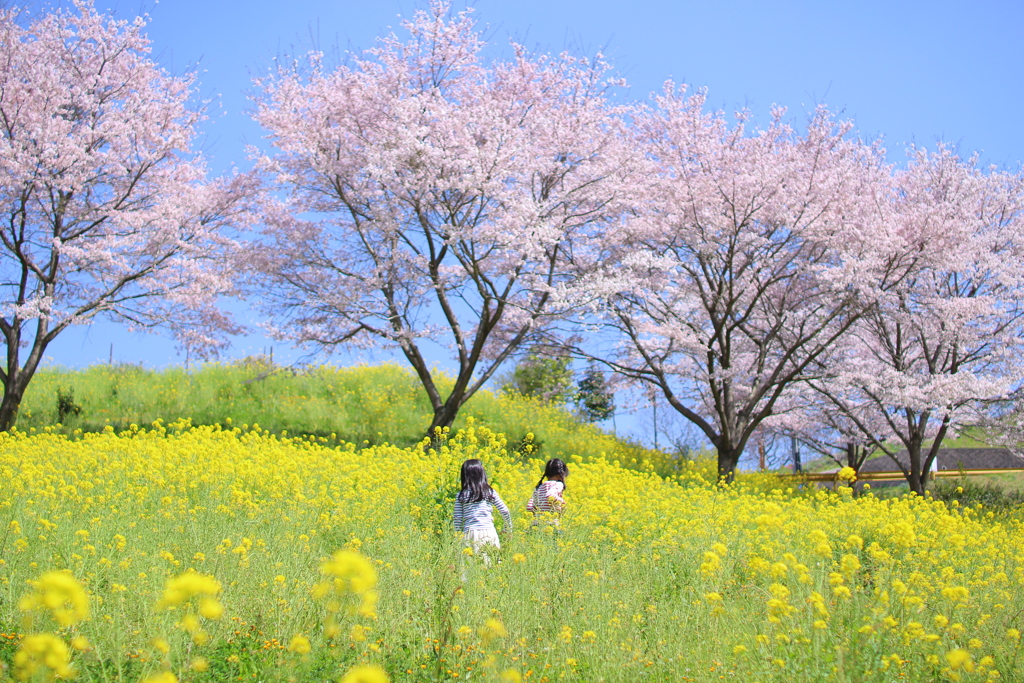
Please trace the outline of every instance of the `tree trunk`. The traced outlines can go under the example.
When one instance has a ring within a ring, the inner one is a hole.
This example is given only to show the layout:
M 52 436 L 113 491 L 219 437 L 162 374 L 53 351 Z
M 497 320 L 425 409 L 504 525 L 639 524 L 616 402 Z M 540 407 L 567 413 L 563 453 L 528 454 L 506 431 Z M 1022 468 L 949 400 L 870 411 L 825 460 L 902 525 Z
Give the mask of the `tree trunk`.
M 454 401 L 450 396 L 448 401 L 447 401 L 434 411 L 434 415 L 428 430 L 427 435 L 433 445 L 437 441 L 435 432 L 439 428 L 443 429 L 451 427 L 458 414 L 462 401 Z
M 37 369 L 45 351 L 54 333 L 48 333 L 48 320 L 42 316 L 38 321 L 35 337 L 31 344 L 31 348 L 22 366 L 20 362 L 20 357 L 22 334 L 22 322 L 16 319 L 12 324 L 0 318 L 0 322 L 7 348 L 6 372 L 2 373 L 3 397 L 0 403 L 0 431 L 8 431 L 15 426 L 24 394 Z
M 30 378 L 27 374 L 23 372 L 9 378 L 4 388 L 3 398 L 0 402 L 0 431 L 9 431 L 16 423 L 21 403 Z
M 910 490 L 920 495 L 924 495 L 925 478 L 922 465 L 921 450 L 921 446 L 920 439 L 914 439 L 908 448 L 909 470 L 907 473 L 907 480 Z
M 925 491 L 924 481 L 924 477 L 922 473 L 911 470 L 907 479 L 910 490 L 918 494 L 923 496 Z
M 741 449 L 735 447 L 725 446 L 717 446 L 717 456 L 718 474 L 719 480 L 724 480 L 729 484 L 735 479 L 735 471 L 739 458 L 742 453 Z

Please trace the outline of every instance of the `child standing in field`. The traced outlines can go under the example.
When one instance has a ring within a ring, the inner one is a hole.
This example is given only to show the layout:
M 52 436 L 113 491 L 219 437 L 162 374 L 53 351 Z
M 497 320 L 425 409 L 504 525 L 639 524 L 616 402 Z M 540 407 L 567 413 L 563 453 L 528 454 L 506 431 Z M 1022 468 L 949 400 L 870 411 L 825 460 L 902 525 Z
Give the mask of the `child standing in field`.
M 545 513 L 557 515 L 561 513 L 565 506 L 564 493 L 566 487 L 565 480 L 569 473 L 567 466 L 562 460 L 555 458 L 547 461 L 544 472 L 526 506 L 528 511 L 533 512 L 535 516 L 534 526 L 538 523 L 536 516 Z
M 485 547 L 500 548 L 500 542 L 494 525 L 492 508 L 496 508 L 504 520 L 504 531 L 511 534 L 512 528 L 511 516 L 507 506 L 496 492 L 489 485 L 483 464 L 479 459 L 470 459 L 463 463 L 460 471 L 461 489 L 456 497 L 454 509 L 453 521 L 456 532 L 462 532 L 465 543 L 472 548 L 474 554 L 481 554 L 486 564 L 490 562 Z

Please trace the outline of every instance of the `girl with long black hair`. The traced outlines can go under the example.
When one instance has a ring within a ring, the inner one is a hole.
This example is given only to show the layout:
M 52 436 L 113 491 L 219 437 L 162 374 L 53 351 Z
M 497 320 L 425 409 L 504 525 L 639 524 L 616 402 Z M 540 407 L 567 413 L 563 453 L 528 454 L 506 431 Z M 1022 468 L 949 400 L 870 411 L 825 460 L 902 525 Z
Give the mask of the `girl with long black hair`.
M 568 467 L 561 459 L 553 458 L 546 462 L 544 474 L 538 482 L 526 506 L 528 511 L 534 513 L 535 517 L 541 513 L 552 513 L 557 514 L 561 513 L 565 505 L 564 492 L 566 488 L 565 479 L 569 475 Z
M 460 471 L 461 489 L 455 499 L 453 521 L 456 532 L 461 532 L 465 541 L 473 550 L 474 554 L 479 553 L 483 556 L 485 563 L 489 562 L 486 552 L 486 546 L 500 548 L 500 542 L 494 525 L 492 508 L 496 508 L 504 520 L 504 531 L 511 534 L 512 528 L 511 516 L 507 506 L 496 492 L 489 485 L 483 464 L 479 459 L 469 459 L 463 463 Z

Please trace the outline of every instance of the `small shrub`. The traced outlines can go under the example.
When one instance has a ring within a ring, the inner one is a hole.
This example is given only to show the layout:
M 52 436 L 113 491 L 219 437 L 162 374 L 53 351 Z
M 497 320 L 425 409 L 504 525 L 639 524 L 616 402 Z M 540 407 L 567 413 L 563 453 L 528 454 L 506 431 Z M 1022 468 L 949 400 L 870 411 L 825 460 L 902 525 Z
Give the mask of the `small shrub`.
M 1024 493 L 1016 491 L 1008 491 L 991 482 L 979 483 L 962 475 L 956 479 L 938 481 L 932 490 L 933 497 L 950 505 L 956 500 L 961 507 L 973 507 L 980 503 L 985 508 L 1000 511 L 1014 509 L 1024 504 Z
M 57 422 L 62 423 L 66 422 L 68 417 L 73 416 L 78 417 L 82 412 L 82 406 L 75 402 L 74 397 L 73 389 L 69 388 L 65 394 L 63 387 L 58 387 L 56 394 Z

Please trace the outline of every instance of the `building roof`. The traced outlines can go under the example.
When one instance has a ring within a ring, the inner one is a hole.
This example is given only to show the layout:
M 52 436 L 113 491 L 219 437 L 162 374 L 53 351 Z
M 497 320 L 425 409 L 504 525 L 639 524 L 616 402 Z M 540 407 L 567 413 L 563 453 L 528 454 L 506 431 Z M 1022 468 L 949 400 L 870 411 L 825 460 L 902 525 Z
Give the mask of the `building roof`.
M 1024 468 L 1024 458 L 1007 448 L 940 448 L 937 457 L 937 470 Z M 890 457 L 884 455 L 866 461 L 861 468 L 860 472 L 897 472 L 901 470 Z M 897 452 L 896 456 L 904 467 L 909 470 L 909 458 L 906 450 Z

